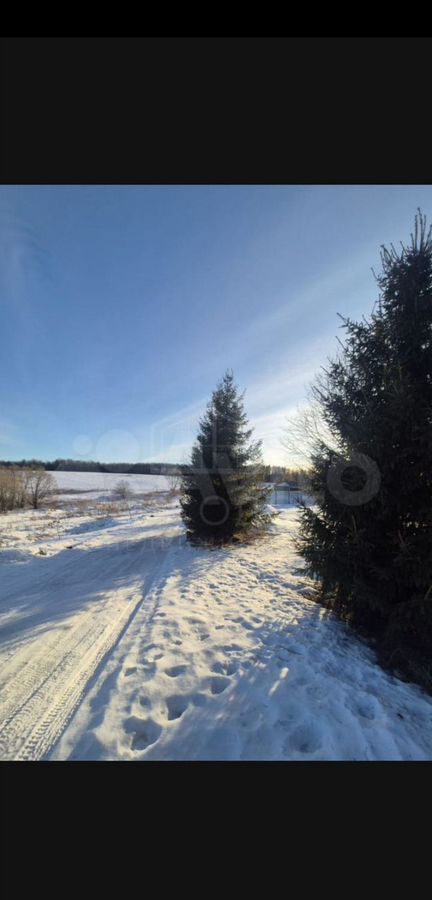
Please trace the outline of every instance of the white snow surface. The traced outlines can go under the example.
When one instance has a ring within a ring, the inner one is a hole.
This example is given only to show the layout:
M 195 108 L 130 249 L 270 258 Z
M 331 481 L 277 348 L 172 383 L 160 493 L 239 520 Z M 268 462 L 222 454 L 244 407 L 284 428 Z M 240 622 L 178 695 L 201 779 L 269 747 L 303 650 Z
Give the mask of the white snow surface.
M 216 550 L 190 547 L 186 542 L 177 503 L 162 496 L 150 505 L 143 500 L 126 504 L 104 516 L 89 509 L 62 508 L 10 513 L 0 518 L 0 759 L 104 760 L 432 760 L 432 699 L 417 687 L 384 672 L 376 663 L 373 651 L 309 598 L 312 586 L 302 573 L 293 544 L 298 525 L 298 509 L 283 509 L 268 536 L 255 543 Z
M 166 491 L 170 490 L 171 485 L 169 477 L 161 475 L 129 474 L 117 473 L 80 472 L 58 471 L 49 472 L 53 477 L 59 490 L 64 491 L 91 493 L 92 497 L 110 494 L 121 480 L 126 482 L 132 494 Z

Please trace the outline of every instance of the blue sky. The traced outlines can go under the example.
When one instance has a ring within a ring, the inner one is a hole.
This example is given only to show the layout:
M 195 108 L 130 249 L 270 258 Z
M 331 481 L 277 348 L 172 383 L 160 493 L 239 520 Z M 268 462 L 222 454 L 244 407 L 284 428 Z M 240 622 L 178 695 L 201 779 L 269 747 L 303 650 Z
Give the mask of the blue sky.
M 1 338 L 0 458 L 57 457 L 126 461 L 185 461 L 210 393 L 226 369 L 232 368 L 239 386 L 246 389 L 245 406 L 268 463 L 287 462 L 280 440 L 286 416 L 304 403 L 312 376 L 336 349 L 340 322 L 336 313 L 358 317 L 369 313 L 378 293 L 370 268 L 379 269 L 379 245 L 408 240 L 417 206 L 432 219 L 432 186 L 0 186 L 0 316 Z

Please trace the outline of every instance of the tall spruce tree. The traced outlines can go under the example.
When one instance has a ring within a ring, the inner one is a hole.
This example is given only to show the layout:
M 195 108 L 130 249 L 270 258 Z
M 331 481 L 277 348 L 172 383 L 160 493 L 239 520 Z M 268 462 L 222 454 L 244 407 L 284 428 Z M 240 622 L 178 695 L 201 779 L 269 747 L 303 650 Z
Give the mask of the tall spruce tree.
M 313 458 L 312 487 L 317 499 L 317 509 L 303 509 L 299 543 L 310 574 L 320 579 L 323 600 L 358 628 L 375 636 L 383 659 L 419 682 L 432 689 L 432 229 L 426 230 L 426 219 L 419 210 L 410 244 L 400 250 L 381 248 L 382 272 L 377 277 L 380 293 L 377 307 L 369 319 L 359 322 L 343 319 L 345 334 L 342 352 L 316 381 L 312 390 L 340 452 L 331 451 L 323 442 L 318 444 Z
M 191 541 L 206 540 L 222 543 L 267 524 L 272 520 L 266 509 L 269 492 L 264 486 L 264 469 L 261 457 L 261 441 L 251 442 L 252 429 L 248 428 L 247 418 L 243 405 L 244 394 L 240 395 L 231 372 L 227 372 L 213 394 L 205 414 L 199 424 L 199 431 L 196 442 L 192 450 L 190 465 L 183 467 L 181 506 L 188 537 Z

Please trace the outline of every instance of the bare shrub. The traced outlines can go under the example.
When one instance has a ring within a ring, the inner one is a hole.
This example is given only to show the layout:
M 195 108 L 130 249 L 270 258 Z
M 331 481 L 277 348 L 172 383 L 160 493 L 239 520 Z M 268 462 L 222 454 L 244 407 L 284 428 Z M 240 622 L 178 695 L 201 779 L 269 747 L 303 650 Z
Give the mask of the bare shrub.
M 57 510 L 61 508 L 61 506 L 57 498 L 57 497 L 51 495 L 45 499 L 44 502 L 44 507 L 48 509 L 53 511 Z
M 130 497 L 132 492 L 128 483 L 126 480 L 122 479 L 117 482 L 113 490 L 114 496 L 119 499 L 126 500 Z
M 26 470 L 14 467 L 4 467 L 0 469 L 0 511 L 4 512 L 15 509 L 24 507 L 27 501 L 27 490 L 28 474 Z
M 80 515 L 84 515 L 88 513 L 90 508 L 94 504 L 90 500 L 83 498 L 75 501 L 74 505 L 76 510 L 76 514 Z
M 290 456 L 303 470 L 309 468 L 313 457 L 323 444 L 337 453 L 339 448 L 327 424 L 324 420 L 321 409 L 315 400 L 311 399 L 308 405 L 287 418 L 281 443 L 284 448 Z
M 8 468 L 0 469 L 0 510 L 4 512 L 15 507 L 14 471 Z
M 15 470 L 16 496 L 17 506 L 22 509 L 28 502 L 28 489 L 30 474 L 30 470 L 25 468 Z
M 50 473 L 41 468 L 28 470 L 28 476 L 26 484 L 26 496 L 29 503 L 34 509 L 38 509 L 42 501 L 55 491 L 56 485 L 54 478 Z
M 180 471 L 174 472 L 167 476 L 170 488 L 170 492 L 171 494 L 180 492 L 181 484 L 182 480 Z
M 106 502 L 102 503 L 97 503 L 95 509 L 97 517 L 105 518 L 117 515 L 125 511 L 127 507 L 124 503 L 118 502 Z

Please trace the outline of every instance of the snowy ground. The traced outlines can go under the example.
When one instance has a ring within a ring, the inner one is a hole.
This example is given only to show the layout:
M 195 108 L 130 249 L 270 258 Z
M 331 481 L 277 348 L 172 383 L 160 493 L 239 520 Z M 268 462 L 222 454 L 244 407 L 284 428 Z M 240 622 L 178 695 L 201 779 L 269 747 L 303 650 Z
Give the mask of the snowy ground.
M 151 487 L 150 499 L 111 507 L 105 517 L 100 503 L 75 509 L 70 501 L 56 510 L 28 511 L 0 516 L 0 759 L 106 759 L 110 760 L 193 759 L 360 759 L 432 759 L 432 699 L 418 689 L 382 672 L 371 651 L 307 597 L 311 586 L 299 571 L 293 543 L 298 521 L 296 508 L 282 510 L 271 535 L 255 544 L 214 551 L 193 548 L 186 544 L 176 501 Z
M 126 482 L 131 494 L 144 494 L 150 492 L 162 492 L 170 489 L 171 483 L 169 477 L 158 475 L 125 474 L 121 473 L 75 472 L 52 471 L 51 473 L 65 500 L 66 492 L 70 491 L 72 496 L 78 492 L 82 492 L 93 498 L 103 499 L 112 493 L 119 481 Z

